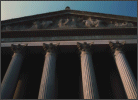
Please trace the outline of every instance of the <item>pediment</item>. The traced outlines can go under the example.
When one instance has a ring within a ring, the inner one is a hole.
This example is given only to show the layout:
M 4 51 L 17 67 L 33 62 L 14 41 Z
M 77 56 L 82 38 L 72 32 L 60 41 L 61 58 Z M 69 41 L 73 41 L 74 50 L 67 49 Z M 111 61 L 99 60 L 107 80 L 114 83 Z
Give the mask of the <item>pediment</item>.
M 82 12 L 74 11 L 73 12 L 64 10 L 64 11 L 55 12 L 50 14 L 48 14 L 44 16 L 44 14 L 42 15 L 33 16 L 29 17 L 15 19 L 8 21 L 3 21 L 2 24 L 2 28 L 1 26 L 2 31 L 22 31 L 42 29 L 42 30 L 47 29 L 62 29 L 85 28 L 104 28 L 106 27 L 111 28 L 128 27 L 137 27 L 137 25 L 136 18 L 127 17 L 123 17 L 123 18 L 119 16 L 120 17 L 114 16 L 110 16 L 112 15 L 106 16 L 109 14 L 100 14 L 98 15 L 94 14 L 90 14 L 83 12 L 83 15 Z

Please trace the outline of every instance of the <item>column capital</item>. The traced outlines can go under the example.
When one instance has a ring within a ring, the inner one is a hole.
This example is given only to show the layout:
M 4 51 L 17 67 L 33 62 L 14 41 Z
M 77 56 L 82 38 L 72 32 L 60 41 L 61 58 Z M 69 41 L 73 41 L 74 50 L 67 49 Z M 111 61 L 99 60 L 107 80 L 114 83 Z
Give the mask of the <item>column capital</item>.
M 115 51 L 121 52 L 123 47 L 125 43 L 125 41 L 121 43 L 118 42 L 120 41 L 116 41 L 116 43 L 114 43 L 110 41 L 109 44 L 110 47 L 113 53 L 115 53 Z
M 81 43 L 77 42 L 77 46 L 80 52 L 81 51 L 90 52 L 91 46 L 95 43 L 91 42 L 93 43 L 86 43 L 88 42 Z
M 21 53 L 23 51 L 24 47 L 25 47 L 29 44 L 22 45 L 18 44 L 18 45 L 11 44 L 11 48 L 14 53 Z
M 47 44 L 43 43 L 43 49 L 47 52 L 53 52 L 51 53 L 56 52 L 56 50 L 60 43 L 55 44 L 55 46 L 53 43 Z

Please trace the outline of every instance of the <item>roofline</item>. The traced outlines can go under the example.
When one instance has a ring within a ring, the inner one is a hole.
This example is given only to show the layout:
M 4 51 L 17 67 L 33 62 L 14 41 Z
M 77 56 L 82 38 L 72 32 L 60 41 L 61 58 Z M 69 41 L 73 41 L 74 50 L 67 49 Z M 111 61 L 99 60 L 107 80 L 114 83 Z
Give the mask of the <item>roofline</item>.
M 120 15 L 106 14 L 102 13 L 90 12 L 85 11 L 73 10 L 59 10 L 61 11 L 56 11 L 47 13 L 39 14 L 28 16 L 17 18 L 7 20 L 1 21 L 1 23 L 2 25 L 7 24 L 18 23 L 19 22 L 33 20 L 40 18 L 46 17 L 50 17 L 64 14 L 72 14 L 83 15 L 87 16 L 85 15 L 90 16 L 91 16 L 99 18 L 111 19 L 116 20 L 125 20 L 123 21 L 127 20 L 125 21 L 137 22 L 137 17 L 122 16 Z

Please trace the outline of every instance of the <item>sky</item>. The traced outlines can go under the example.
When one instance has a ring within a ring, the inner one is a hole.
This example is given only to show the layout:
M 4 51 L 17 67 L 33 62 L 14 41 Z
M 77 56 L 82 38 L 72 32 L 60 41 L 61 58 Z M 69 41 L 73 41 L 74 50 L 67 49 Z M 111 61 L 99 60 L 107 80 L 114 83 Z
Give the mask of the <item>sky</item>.
M 137 17 L 137 1 L 1 1 L 1 20 L 6 20 L 16 18 L 33 15 L 45 13 L 52 12 L 56 11 L 63 10 L 68 6 L 73 10 L 78 10 L 82 11 L 95 12 L 108 14 L 119 15 L 134 17 Z

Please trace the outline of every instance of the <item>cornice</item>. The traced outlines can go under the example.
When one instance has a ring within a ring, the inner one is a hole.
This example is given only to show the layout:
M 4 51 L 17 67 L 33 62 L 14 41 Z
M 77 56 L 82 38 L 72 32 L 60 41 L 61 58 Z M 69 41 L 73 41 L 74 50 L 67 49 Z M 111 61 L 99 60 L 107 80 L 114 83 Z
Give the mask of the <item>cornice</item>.
M 42 30 L 40 29 L 36 30 L 24 31 L 9 31 L 1 32 L 1 38 L 14 38 L 23 37 L 21 38 L 26 37 L 50 37 L 59 36 L 57 37 L 62 36 L 93 36 L 108 35 L 137 35 L 137 27 L 132 28 L 128 27 L 129 28 L 84 28 L 80 29 L 82 28 L 78 29 L 79 28 L 75 29 L 49 29 Z

